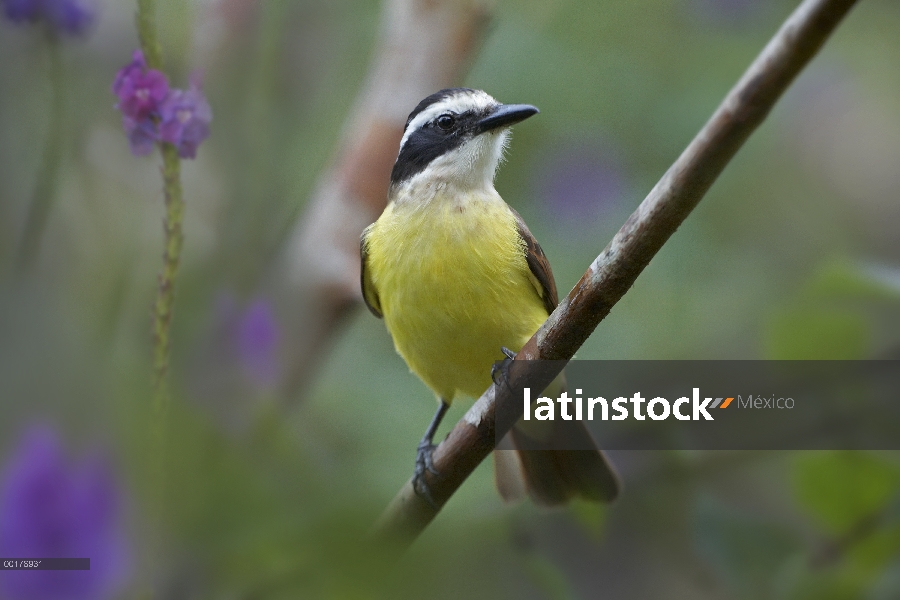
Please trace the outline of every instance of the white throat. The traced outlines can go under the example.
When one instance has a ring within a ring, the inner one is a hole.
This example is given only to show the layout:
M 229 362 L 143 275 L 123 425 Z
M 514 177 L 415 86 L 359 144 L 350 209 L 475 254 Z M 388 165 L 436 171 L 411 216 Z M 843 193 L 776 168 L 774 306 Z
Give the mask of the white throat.
M 433 160 L 424 170 L 392 189 L 391 200 L 401 202 L 428 202 L 438 193 L 451 191 L 455 194 L 468 194 L 475 193 L 479 195 L 496 196 L 493 183 L 496 172 L 504 157 L 504 153 L 509 141 L 509 128 L 480 134 Z

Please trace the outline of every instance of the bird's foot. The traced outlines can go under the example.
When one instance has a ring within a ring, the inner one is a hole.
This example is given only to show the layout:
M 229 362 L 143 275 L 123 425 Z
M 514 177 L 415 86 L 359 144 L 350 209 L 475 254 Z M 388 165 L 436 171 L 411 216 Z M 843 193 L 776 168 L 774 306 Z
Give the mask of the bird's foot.
M 431 473 L 436 476 L 440 473 L 435 469 L 433 461 L 433 453 L 436 447 L 430 439 L 423 439 L 419 444 L 417 448 L 417 453 L 416 462 L 413 480 L 413 486 L 417 495 L 427 502 L 430 506 L 436 510 L 438 508 L 431 492 L 430 486 L 424 478 L 426 471 Z
M 516 354 L 504 346 L 500 349 L 506 357 L 502 362 L 493 364 L 491 370 L 491 375 L 492 381 L 497 385 L 501 385 L 497 378 L 498 372 L 502 377 L 504 382 L 509 386 L 509 379 L 508 375 L 510 364 L 515 358 Z
M 435 468 L 433 461 L 433 453 L 436 447 L 433 440 L 437 430 L 442 420 L 449 408 L 449 402 L 442 398 L 438 409 L 417 448 L 417 455 L 413 481 L 413 490 L 437 512 L 438 508 L 433 496 L 425 477 L 427 471 L 438 477 L 439 473 Z

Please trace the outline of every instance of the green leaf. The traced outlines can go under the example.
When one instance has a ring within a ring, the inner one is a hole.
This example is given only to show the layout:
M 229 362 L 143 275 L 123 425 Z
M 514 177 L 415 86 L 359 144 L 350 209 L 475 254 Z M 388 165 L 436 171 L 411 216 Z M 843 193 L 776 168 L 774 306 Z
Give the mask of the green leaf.
M 873 454 L 859 451 L 819 451 L 799 454 L 793 464 L 793 480 L 795 495 L 799 503 L 812 514 L 815 519 L 832 534 L 844 533 L 862 520 L 885 508 L 900 486 L 900 471 L 897 466 Z
M 601 540 L 604 536 L 608 512 L 606 506 L 593 502 L 589 502 L 579 499 L 575 499 L 570 506 L 570 511 L 574 518 L 589 534 L 595 540 Z
M 876 263 L 857 263 L 844 260 L 839 260 L 827 264 L 815 275 L 807 285 L 805 292 L 810 296 L 879 301 L 888 301 L 895 303 L 900 300 L 900 268 Z

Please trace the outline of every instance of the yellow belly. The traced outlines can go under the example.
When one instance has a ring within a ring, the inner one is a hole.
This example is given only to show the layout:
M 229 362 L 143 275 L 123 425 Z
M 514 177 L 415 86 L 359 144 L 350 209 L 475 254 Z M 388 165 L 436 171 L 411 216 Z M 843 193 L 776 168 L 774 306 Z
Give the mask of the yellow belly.
M 498 196 L 470 197 L 463 203 L 435 199 L 424 206 L 410 203 L 389 205 L 372 229 L 368 241 L 368 268 L 374 288 L 377 292 L 386 325 L 393 338 L 396 349 L 412 370 L 441 398 L 449 403 L 458 392 L 476 398 L 491 384 L 490 374 L 492 363 L 503 358 L 501 345 L 517 352 L 547 318 L 547 312 L 532 281 L 514 216 Z

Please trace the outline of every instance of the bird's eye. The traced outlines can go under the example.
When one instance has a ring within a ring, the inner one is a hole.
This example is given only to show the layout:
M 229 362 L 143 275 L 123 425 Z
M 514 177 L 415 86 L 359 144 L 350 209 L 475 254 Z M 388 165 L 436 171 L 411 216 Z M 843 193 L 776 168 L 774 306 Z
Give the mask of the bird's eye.
M 436 119 L 436 123 L 438 127 L 445 131 L 449 131 L 453 127 L 455 123 L 455 116 L 449 113 L 446 113 L 441 115 Z

